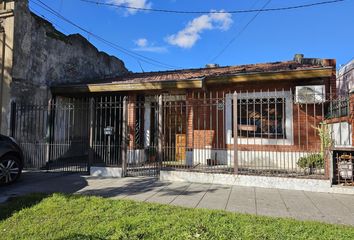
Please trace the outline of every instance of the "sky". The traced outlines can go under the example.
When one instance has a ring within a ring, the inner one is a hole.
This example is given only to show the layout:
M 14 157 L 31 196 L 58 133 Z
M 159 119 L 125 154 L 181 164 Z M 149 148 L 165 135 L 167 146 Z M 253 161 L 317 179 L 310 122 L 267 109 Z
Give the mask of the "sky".
M 337 3 L 283 11 L 277 11 L 231 14 L 226 12 L 237 10 L 261 9 L 285 7 L 319 2 L 327 0 L 193 0 L 90 0 L 94 2 L 100 2 L 124 6 L 151 9 L 160 9 L 201 12 L 206 13 L 179 14 L 162 12 L 142 11 L 94 4 L 80 0 L 30 0 L 30 7 L 32 11 L 50 21 L 59 30 L 66 34 L 80 33 L 99 49 L 117 57 L 122 60 L 130 71 L 137 72 L 161 71 L 186 68 L 201 68 L 207 64 L 214 63 L 225 66 L 269 62 L 285 61 L 293 59 L 295 53 L 301 53 L 308 57 L 337 59 L 337 68 L 354 58 L 354 0 L 347 0 Z M 39 1 L 43 2 L 62 16 L 91 33 L 81 30 L 47 11 Z M 98 35 L 102 40 L 97 39 Z M 102 39 L 110 43 L 105 43 Z

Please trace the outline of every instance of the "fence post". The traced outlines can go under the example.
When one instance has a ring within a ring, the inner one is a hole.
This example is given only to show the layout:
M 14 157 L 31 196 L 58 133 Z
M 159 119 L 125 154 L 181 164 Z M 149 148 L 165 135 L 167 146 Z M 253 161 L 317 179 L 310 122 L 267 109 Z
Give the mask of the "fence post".
M 11 101 L 11 106 L 10 123 L 10 135 L 11 137 L 15 137 L 16 120 L 16 103 L 15 101 Z
M 49 166 L 48 164 L 50 160 L 50 153 L 51 149 L 50 145 L 52 140 L 53 135 L 52 137 L 53 118 L 53 112 L 52 114 L 53 108 L 53 99 L 49 99 L 48 104 L 47 112 L 46 135 L 46 166 L 47 170 L 49 170 Z
M 127 133 L 128 115 L 128 109 L 127 98 L 128 97 L 124 96 L 123 101 L 122 121 L 122 177 L 124 177 L 126 176 L 127 168 L 127 150 L 128 138 Z
M 94 98 L 90 98 L 89 103 L 89 148 L 88 165 L 88 171 L 90 174 L 90 169 L 93 163 L 93 153 L 94 155 L 93 146 L 93 137 L 94 119 Z
M 235 91 L 233 95 L 233 124 L 233 129 L 234 141 L 233 145 L 234 155 L 234 174 L 237 175 L 238 173 L 238 131 L 237 114 L 237 103 L 238 105 L 237 98 L 237 92 Z
M 159 95 L 158 100 L 158 165 L 159 169 L 162 165 L 163 151 L 163 140 L 164 142 L 163 135 L 163 100 L 162 95 Z

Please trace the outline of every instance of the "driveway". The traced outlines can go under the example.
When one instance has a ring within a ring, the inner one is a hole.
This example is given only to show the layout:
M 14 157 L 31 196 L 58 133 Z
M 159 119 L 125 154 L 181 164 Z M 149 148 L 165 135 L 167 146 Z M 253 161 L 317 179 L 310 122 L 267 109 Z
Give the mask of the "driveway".
M 13 185 L 0 188 L 0 202 L 5 200 L 9 197 L 21 195 L 33 192 L 43 192 L 50 193 L 55 192 L 74 193 L 90 195 L 94 195 L 116 199 L 130 199 L 139 201 L 152 202 L 194 208 L 219 209 L 232 212 L 247 213 L 258 215 L 293 218 L 301 220 L 313 220 L 339 224 L 354 225 L 354 195 L 348 195 L 287 190 L 219 185 L 173 182 L 175 183 L 163 182 L 153 178 L 125 178 L 121 179 L 103 178 L 96 178 L 77 174 L 61 173 L 26 172 L 19 182 Z

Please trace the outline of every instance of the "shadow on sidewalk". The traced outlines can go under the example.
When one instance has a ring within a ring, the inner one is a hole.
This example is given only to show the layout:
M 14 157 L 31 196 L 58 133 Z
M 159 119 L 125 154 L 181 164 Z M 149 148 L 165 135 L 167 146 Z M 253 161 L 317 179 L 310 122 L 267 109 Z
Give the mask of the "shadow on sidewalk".
M 74 193 L 88 186 L 86 178 L 79 174 L 75 173 L 59 173 L 36 171 L 25 171 L 18 181 L 9 185 L 0 187 L 0 200 L 3 201 L 0 205 L 0 221 L 12 216 L 16 212 L 20 211 L 21 209 L 30 207 L 40 202 L 44 198 L 48 196 L 49 194 L 57 192 L 64 193 Z

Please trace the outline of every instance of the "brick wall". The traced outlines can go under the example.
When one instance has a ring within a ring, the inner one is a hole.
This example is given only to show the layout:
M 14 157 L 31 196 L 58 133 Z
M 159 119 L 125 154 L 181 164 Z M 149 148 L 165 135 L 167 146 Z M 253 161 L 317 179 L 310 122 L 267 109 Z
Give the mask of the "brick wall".
M 136 111 L 136 95 L 134 94 L 128 96 L 128 135 L 129 143 L 128 147 L 130 148 L 134 148 L 135 138 L 135 130 L 136 114 L 135 109 Z
M 275 85 L 269 83 L 267 84 L 263 83 L 256 86 L 254 84 L 244 85 L 237 87 L 230 87 L 222 89 L 218 89 L 208 92 L 189 92 L 186 94 L 187 108 L 187 128 L 188 148 L 197 147 L 204 147 L 211 143 L 204 138 L 212 138 L 209 131 L 213 131 L 212 144 L 213 148 L 220 149 L 226 149 L 230 147 L 226 145 L 225 122 L 225 109 L 219 108 L 217 103 L 224 101 L 226 94 L 231 94 L 235 91 L 245 93 L 248 89 L 249 93 L 258 92 L 276 91 L 280 93 L 283 91 L 290 91 L 295 92 L 296 83 L 290 81 L 277 84 L 278 87 L 274 89 L 267 87 Z M 261 146 L 249 145 L 264 150 L 275 150 L 273 149 L 288 151 L 302 151 L 306 150 L 313 151 L 318 151 L 320 145 L 320 141 L 317 130 L 313 128 L 319 124 L 324 118 L 323 106 L 319 104 L 316 105 L 312 104 L 305 105 L 293 104 L 293 120 L 292 124 L 293 132 L 293 145 L 289 146 L 283 146 L 267 145 Z M 202 139 L 194 139 L 199 136 Z M 250 138 L 254 137 L 250 133 Z M 315 84 L 321 84 L 320 81 Z M 196 135 L 195 131 L 199 133 Z
M 187 136 L 187 148 L 211 146 L 217 149 L 227 149 L 225 129 L 225 105 L 223 106 L 225 99 L 225 95 L 235 91 L 245 93 L 249 90 L 249 93 L 258 92 L 276 91 L 280 93 L 283 91 L 291 91 L 294 95 L 296 86 L 301 85 L 312 85 L 325 84 L 328 95 L 332 86 L 331 92 L 335 94 L 335 68 L 333 68 L 333 75 L 329 78 L 311 80 L 307 79 L 292 81 L 287 80 L 274 82 L 268 81 L 244 83 L 229 85 L 223 85 L 223 87 L 216 87 L 209 90 L 207 85 L 205 90 L 188 90 L 186 93 L 186 103 L 185 112 L 186 130 L 184 130 Z M 318 125 L 323 119 L 324 115 L 322 106 L 313 104 L 305 105 L 299 105 L 297 104 L 293 106 L 293 121 L 292 125 L 293 131 L 293 146 L 283 146 L 267 145 L 260 147 L 264 150 L 268 149 L 270 150 L 274 149 L 288 151 L 305 151 L 303 150 L 315 151 L 319 150 L 320 142 L 317 131 L 312 127 Z M 136 95 L 131 95 L 129 98 L 129 116 L 128 120 L 129 128 L 130 146 L 134 146 L 134 125 L 135 121 L 134 102 Z M 259 146 L 249 145 L 258 149 Z
M 226 141 L 224 131 L 225 128 L 224 109 L 218 109 L 218 102 L 223 105 L 224 101 L 223 93 L 214 93 L 210 92 L 208 93 L 202 92 L 204 93 L 187 93 L 187 99 L 186 97 L 187 107 L 187 126 L 188 148 L 203 148 L 206 146 L 211 146 L 214 148 L 225 148 Z

